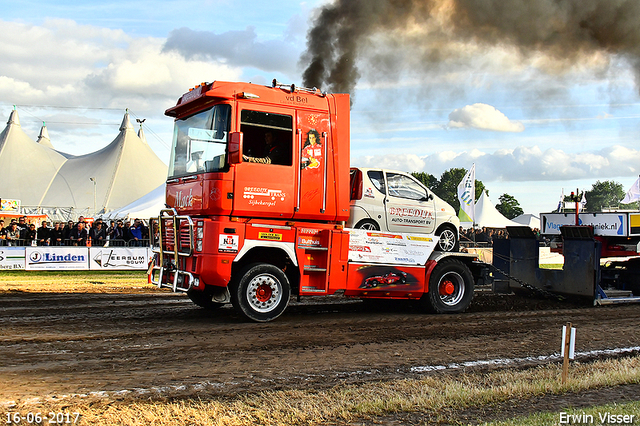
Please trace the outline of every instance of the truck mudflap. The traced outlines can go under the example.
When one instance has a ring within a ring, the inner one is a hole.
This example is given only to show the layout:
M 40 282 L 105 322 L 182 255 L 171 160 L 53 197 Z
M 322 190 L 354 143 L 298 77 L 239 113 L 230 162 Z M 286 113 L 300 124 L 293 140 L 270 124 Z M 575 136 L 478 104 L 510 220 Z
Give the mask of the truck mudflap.
M 184 268 L 185 260 L 194 253 L 194 222 L 189 216 L 180 216 L 175 209 L 165 209 L 160 212 L 159 221 L 160 246 L 154 249 L 154 259 L 150 267 L 149 274 L 151 283 L 156 285 L 160 288 L 169 288 L 176 292 L 180 291 L 186 292 L 195 287 L 199 287 L 199 279 Z

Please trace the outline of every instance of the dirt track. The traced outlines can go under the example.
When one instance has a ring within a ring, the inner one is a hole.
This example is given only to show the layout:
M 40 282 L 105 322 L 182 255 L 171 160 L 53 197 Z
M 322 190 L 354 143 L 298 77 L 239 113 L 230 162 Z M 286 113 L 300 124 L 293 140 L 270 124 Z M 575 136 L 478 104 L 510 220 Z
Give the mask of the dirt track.
M 578 328 L 577 352 L 640 346 L 640 305 L 605 307 L 578 306 L 546 301 L 527 301 L 509 296 L 480 296 L 475 299 L 469 312 L 461 315 L 423 315 L 406 304 L 371 306 L 359 302 L 337 303 L 330 299 L 308 299 L 295 303 L 276 321 L 264 324 L 244 322 L 230 307 L 210 313 L 193 305 L 186 296 L 167 293 L 141 294 L 58 294 L 11 293 L 0 295 L 0 402 L 38 397 L 106 392 L 110 396 L 144 397 L 230 395 L 240 392 L 282 388 L 308 387 L 321 388 L 345 381 L 353 382 L 433 374 L 412 367 L 439 366 L 472 361 L 552 355 L 560 348 L 560 329 L 568 320 Z

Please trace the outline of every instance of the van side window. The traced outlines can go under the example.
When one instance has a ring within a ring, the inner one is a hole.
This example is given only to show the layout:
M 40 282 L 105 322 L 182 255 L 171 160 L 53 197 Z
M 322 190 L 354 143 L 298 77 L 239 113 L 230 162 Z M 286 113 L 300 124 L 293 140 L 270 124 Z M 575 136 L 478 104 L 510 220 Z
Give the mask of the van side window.
M 382 171 L 368 171 L 367 173 L 370 180 L 373 184 L 376 189 L 383 194 L 386 194 L 384 179 Z
M 425 189 L 415 181 L 404 175 L 393 173 L 387 173 L 387 182 L 389 186 L 389 195 L 397 197 L 420 201 L 425 199 L 427 195 Z
M 259 111 L 245 110 L 241 110 L 241 116 L 240 131 L 244 134 L 243 153 L 243 160 L 249 162 L 267 164 L 292 165 L 293 125 L 293 117 L 288 115 L 269 113 Z

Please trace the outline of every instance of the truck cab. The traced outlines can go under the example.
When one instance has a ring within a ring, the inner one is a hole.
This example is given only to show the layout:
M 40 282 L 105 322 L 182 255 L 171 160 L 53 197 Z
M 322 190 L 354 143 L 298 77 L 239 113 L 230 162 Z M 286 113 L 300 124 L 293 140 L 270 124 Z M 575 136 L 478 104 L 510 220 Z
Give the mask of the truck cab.
M 380 230 L 389 232 L 434 234 L 440 236 L 437 249 L 441 251 L 459 251 L 459 228 L 460 222 L 453 207 L 437 196 L 407 172 L 370 168 L 351 168 L 351 185 L 350 216 L 346 226 L 358 229 Z

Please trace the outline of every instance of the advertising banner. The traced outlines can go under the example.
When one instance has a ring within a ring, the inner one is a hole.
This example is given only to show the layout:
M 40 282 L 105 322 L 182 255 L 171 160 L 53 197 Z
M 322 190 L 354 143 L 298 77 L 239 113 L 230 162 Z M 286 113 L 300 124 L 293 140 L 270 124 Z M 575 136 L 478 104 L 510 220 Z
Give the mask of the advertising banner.
M 595 235 L 606 236 L 628 236 L 628 213 L 579 213 L 579 225 L 593 226 Z M 541 216 L 542 226 L 542 233 L 546 235 L 561 235 L 560 227 L 566 225 L 575 225 L 575 213 L 546 213 Z
M 138 248 L 116 247 L 111 248 L 107 247 L 93 247 L 89 249 L 89 270 L 146 270 L 153 254 L 150 248 L 144 247 Z
M 0 270 L 25 270 L 25 247 L 0 247 Z
M 20 207 L 21 203 L 20 200 L 8 199 L 0 199 L 0 211 L 17 213 L 20 211 Z
M 89 270 L 88 253 L 87 247 L 25 247 L 26 253 L 25 252 L 26 261 L 25 270 Z
M 424 265 L 435 248 L 439 238 L 438 236 L 427 234 L 395 234 L 376 231 L 371 231 L 354 229 L 350 229 L 349 256 L 349 261 L 360 262 L 385 263 L 411 265 Z

